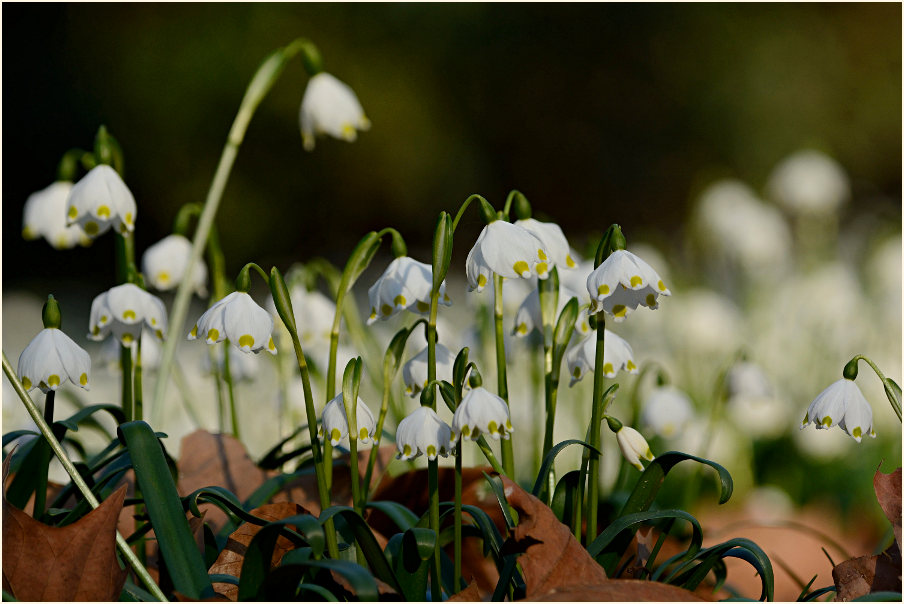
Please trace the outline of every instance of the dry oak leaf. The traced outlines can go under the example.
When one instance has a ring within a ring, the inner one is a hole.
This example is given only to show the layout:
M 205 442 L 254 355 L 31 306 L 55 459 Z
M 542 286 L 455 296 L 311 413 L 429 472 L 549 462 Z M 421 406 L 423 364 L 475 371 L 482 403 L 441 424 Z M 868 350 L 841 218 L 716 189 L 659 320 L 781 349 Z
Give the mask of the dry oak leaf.
M 519 551 L 519 547 L 525 547 L 524 552 L 518 559 L 526 586 L 526 599 L 535 600 L 556 590 L 571 590 L 580 585 L 593 586 L 608 581 L 604 570 L 575 539 L 568 528 L 557 519 L 551 509 L 534 496 L 527 492 L 503 475 L 502 480 L 505 494 L 509 504 L 518 512 L 519 522 L 514 531 L 515 551 Z
M 902 470 L 899 466 L 894 472 L 884 475 L 878 467 L 874 477 L 874 489 L 880 506 L 893 526 L 895 537 L 900 549 L 902 537 Z
M 226 574 L 240 577 L 240 573 L 247 547 L 262 527 L 256 524 L 245 522 L 238 527 L 229 537 L 225 546 L 214 563 L 209 570 L 209 574 Z M 288 502 L 266 504 L 249 512 L 252 515 L 270 522 L 280 520 L 296 515 L 309 513 L 306 509 L 294 503 Z M 285 553 L 291 550 L 295 547 L 289 539 L 281 535 L 277 539 L 271 562 L 271 568 L 277 566 Z M 232 601 L 236 601 L 238 594 L 238 586 L 227 583 L 214 582 L 213 586 L 216 593 Z
M 472 579 L 466 588 L 448 598 L 447 602 L 465 602 L 482 601 L 482 599 L 478 585 L 476 580 Z
M 706 601 L 694 593 L 676 586 L 657 582 L 628 579 L 611 579 L 595 585 L 585 585 L 574 587 L 562 587 L 536 597 L 535 601 L 567 601 L 571 602 L 582 601 L 656 601 L 663 602 Z
M 118 601 L 128 571 L 120 568 L 116 555 L 116 525 L 127 489 L 121 487 L 96 508 L 74 523 L 63 527 L 52 527 L 37 521 L 8 503 L 4 495 L 2 503 L 2 524 L 3 588 L 20 601 Z

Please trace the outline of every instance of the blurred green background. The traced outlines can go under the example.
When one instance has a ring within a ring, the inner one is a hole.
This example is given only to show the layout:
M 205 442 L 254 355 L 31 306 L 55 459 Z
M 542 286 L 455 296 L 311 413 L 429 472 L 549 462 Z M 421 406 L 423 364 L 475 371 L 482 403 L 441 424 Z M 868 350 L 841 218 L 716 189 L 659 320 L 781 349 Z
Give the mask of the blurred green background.
M 126 180 L 138 202 L 137 252 L 167 234 L 179 205 L 204 199 L 229 127 L 250 76 L 267 53 L 301 35 L 320 46 L 326 69 L 354 88 L 374 126 L 353 144 L 321 139 L 313 153 L 302 151 L 297 112 L 307 79 L 300 62 L 292 63 L 253 119 L 217 219 L 231 275 L 247 261 L 284 266 L 319 254 L 342 263 L 356 240 L 372 227 L 397 226 L 415 252 L 428 245 L 437 212 L 454 209 L 474 191 L 500 206 L 511 187 L 524 191 L 538 212 L 558 221 L 574 243 L 618 219 L 628 233 L 655 239 L 674 234 L 699 189 L 714 176 L 735 176 L 760 188 L 775 163 L 805 145 L 830 153 L 849 173 L 858 205 L 846 212 L 874 211 L 900 222 L 901 158 L 901 8 L 900 4 L 636 5 L 589 4 L 104 4 L 6 4 L 3 8 L 3 202 L 3 284 L 46 294 L 46 282 L 87 285 L 91 295 L 112 285 L 112 237 L 101 237 L 91 248 L 57 252 L 42 241 L 26 242 L 20 237 L 22 205 L 29 194 L 53 182 L 59 156 L 71 147 L 89 148 L 98 125 L 106 124 L 125 150 Z M 480 225 L 475 211 L 468 219 L 463 240 L 472 240 Z

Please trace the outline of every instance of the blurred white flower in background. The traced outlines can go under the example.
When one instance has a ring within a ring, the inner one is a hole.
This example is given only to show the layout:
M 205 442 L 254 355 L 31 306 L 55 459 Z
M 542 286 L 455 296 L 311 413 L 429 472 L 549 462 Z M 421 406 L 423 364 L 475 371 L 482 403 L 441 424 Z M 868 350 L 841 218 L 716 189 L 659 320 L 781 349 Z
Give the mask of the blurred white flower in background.
M 653 389 L 645 398 L 641 413 L 642 423 L 650 428 L 655 434 L 667 438 L 677 436 L 688 424 L 694 418 L 694 413 L 692 403 L 685 393 L 672 385 L 665 385 Z
M 761 368 L 755 363 L 745 361 L 734 364 L 727 375 L 728 400 L 727 405 L 728 414 L 734 424 L 756 438 L 766 437 L 773 438 L 785 433 L 789 428 L 790 406 L 787 402 L 776 397 L 771 382 Z
M 64 181 L 57 181 L 40 191 L 33 193 L 27 198 L 23 210 L 23 222 L 22 237 L 27 240 L 34 240 L 43 236 L 50 245 L 57 249 L 68 249 L 78 245 L 86 246 L 91 244 L 91 240 L 78 224 L 67 226 L 66 209 L 68 198 L 73 186 L 72 182 Z
M 259 361 L 256 355 L 245 354 L 230 341 L 229 365 L 230 375 L 234 382 L 245 381 L 254 381 L 259 373 Z M 210 350 L 215 360 L 218 370 L 222 376 L 224 369 L 224 347 L 228 344 L 224 342 L 214 346 Z M 201 358 L 201 369 L 206 374 L 213 374 L 210 355 L 205 353 Z
M 638 374 L 638 369 L 634 359 L 633 350 L 626 340 L 606 328 L 604 336 L 604 347 L 603 374 L 608 378 L 614 378 L 618 371 L 624 371 L 630 374 Z M 596 349 L 597 337 L 590 335 L 571 347 L 565 354 L 565 360 L 571 380 L 569 385 L 573 386 L 585 376 L 594 372 L 595 368 Z
M 144 371 L 156 370 L 159 366 L 162 352 L 162 348 L 157 337 L 146 330 L 141 331 L 141 364 Z M 112 371 L 119 371 L 121 359 L 120 353 L 122 344 L 114 338 L 104 340 L 99 353 L 102 364 Z M 133 360 L 136 356 L 137 342 L 133 341 L 128 345 L 132 351 Z
M 189 258 L 191 254 L 192 244 L 186 237 L 178 234 L 171 234 L 147 248 L 142 257 L 142 272 L 148 284 L 159 291 L 166 291 L 176 288 L 183 280 L 187 271 Z M 203 260 L 199 260 L 193 272 L 192 279 L 192 289 L 198 296 L 203 298 L 207 296 L 206 286 L 208 273 Z
M 428 348 L 426 347 L 405 363 L 402 369 L 403 381 L 406 387 L 405 393 L 411 397 L 417 396 L 428 383 L 428 370 L 427 366 L 428 354 Z M 456 355 L 443 345 L 437 342 L 435 351 L 436 361 L 436 379 L 452 382 L 452 370 Z
M 127 345 L 135 341 L 142 331 L 142 324 L 147 325 L 160 340 L 167 329 L 167 314 L 163 302 L 157 297 L 130 283 L 126 283 L 114 287 L 94 298 L 91 307 L 89 322 L 89 339 L 100 341 L 107 337 L 111 332 L 122 344 Z
M 335 138 L 352 142 L 357 138 L 357 130 L 369 130 L 370 124 L 354 91 L 347 85 L 328 73 L 320 72 L 310 78 L 301 102 L 300 113 L 300 125 L 305 150 L 310 151 L 314 149 L 316 136 L 325 134 Z
M 780 162 L 770 174 L 766 189 L 769 197 L 776 201 L 793 214 L 830 214 L 838 211 L 843 204 L 850 198 L 850 186 L 848 178 L 842 167 L 834 160 L 825 154 L 815 150 L 802 150 L 794 153 Z

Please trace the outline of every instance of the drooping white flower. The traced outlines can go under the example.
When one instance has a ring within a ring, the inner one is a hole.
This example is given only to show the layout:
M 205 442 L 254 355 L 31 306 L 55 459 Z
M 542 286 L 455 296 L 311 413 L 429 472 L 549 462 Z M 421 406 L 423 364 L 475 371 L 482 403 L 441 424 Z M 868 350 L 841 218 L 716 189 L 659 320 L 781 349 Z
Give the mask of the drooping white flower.
M 834 212 L 850 198 L 850 186 L 849 181 L 842 167 L 834 160 L 823 153 L 813 150 L 802 150 L 795 153 L 781 161 L 774 169 L 769 178 L 767 189 L 770 196 L 788 209 L 796 213 L 828 214 Z
M 187 270 L 192 247 L 192 243 L 184 236 L 173 233 L 147 248 L 142 257 L 142 271 L 149 285 L 160 291 L 175 289 L 183 279 Z M 206 287 L 208 272 L 205 264 L 200 258 L 192 276 L 192 288 L 199 297 L 207 297 Z
M 102 340 L 111 332 L 123 345 L 128 345 L 135 341 L 142 331 L 142 324 L 147 325 L 159 339 L 163 339 L 163 335 L 167 327 L 167 316 L 165 306 L 159 298 L 143 290 L 135 284 L 126 283 L 112 288 L 96 297 L 92 303 L 89 321 L 89 338 L 96 341 Z
M 322 71 L 310 78 L 301 103 L 300 112 L 300 121 L 304 147 L 308 151 L 314 150 L 315 136 L 324 134 L 350 142 L 356 140 L 357 130 L 368 130 L 370 124 L 354 91 L 347 85 L 328 73 Z
M 837 425 L 859 443 L 864 435 L 868 434 L 875 439 L 876 434 L 872 428 L 872 410 L 859 388 L 853 380 L 842 378 L 823 390 L 810 404 L 801 425 L 801 429 L 812 423 L 819 429 L 830 428 Z
M 496 440 L 500 438 L 509 439 L 513 430 L 510 418 L 509 407 L 503 399 L 482 387 L 473 389 L 465 395 L 455 412 L 452 425 L 452 432 L 475 441 L 482 433 L 486 433 Z
M 654 269 L 641 259 L 627 250 L 617 250 L 612 253 L 587 278 L 587 289 L 592 301 L 591 312 L 598 312 L 602 310 L 613 316 L 616 322 L 620 322 L 640 305 L 653 309 L 658 308 L 658 295 L 667 295 L 671 293 Z
M 27 392 L 38 386 L 45 394 L 49 390 L 55 391 L 68 379 L 74 384 L 88 390 L 91 367 L 90 355 L 59 329 L 55 328 L 44 328 L 36 335 L 20 355 L 17 368 L 17 375 Z
M 519 226 L 500 220 L 495 220 L 483 228 L 475 244 L 468 254 L 466 265 L 466 271 L 470 290 L 482 291 L 493 273 L 510 278 L 520 277 L 526 279 L 535 274 L 542 279 L 548 278 L 549 257 L 541 241 L 533 234 Z
M 542 330 L 542 320 L 540 302 L 539 289 L 535 287 L 525 297 L 515 313 L 512 335 L 523 337 L 535 330 Z M 557 318 L 568 301 L 573 297 L 580 299 L 586 296 L 579 292 L 574 292 L 564 286 L 560 285 L 557 300 L 557 307 L 555 313 Z M 582 314 L 586 321 L 586 310 Z M 589 330 L 589 323 L 586 328 Z
M 603 374 L 608 378 L 614 378 L 619 370 L 632 374 L 638 374 L 638 369 L 634 361 L 633 350 L 627 341 L 608 330 L 605 330 L 604 347 Z M 593 372 L 595 367 L 596 347 L 596 337 L 586 337 L 566 352 L 565 359 L 571 379 L 570 386 L 581 380 L 586 375 Z
M 343 394 L 339 393 L 336 397 L 330 400 L 323 409 L 321 427 L 319 431 L 321 439 L 325 439 L 325 435 L 329 435 L 330 442 L 334 446 L 338 445 L 349 436 L 349 428 Z M 358 442 L 362 444 L 369 444 L 375 435 L 375 420 L 373 415 L 362 399 L 358 397 L 355 416 L 358 432 Z
M 235 381 L 253 381 L 259 374 L 259 360 L 255 355 L 247 354 L 239 354 L 239 350 L 234 344 L 225 342 L 221 345 L 214 346 L 210 350 L 218 369 L 221 374 L 224 370 L 224 347 L 229 345 L 229 368 L 231 378 Z M 201 360 L 201 367 L 205 374 L 209 374 L 213 372 L 210 354 L 204 354 Z
M 428 383 L 428 371 L 427 367 L 428 355 L 428 348 L 426 347 L 402 366 L 403 381 L 406 386 L 406 394 L 412 397 L 417 396 Z M 449 349 L 438 342 L 436 348 L 436 373 L 437 379 L 444 379 L 451 382 L 452 376 L 452 371 L 456 355 L 452 353 Z
M 228 339 L 244 352 L 252 352 L 257 353 L 265 349 L 272 354 L 276 355 L 276 347 L 272 339 L 273 317 L 256 303 L 247 292 L 236 291 L 219 300 L 200 317 L 188 336 L 189 341 L 200 337 L 205 338 L 209 345 Z
M 102 164 L 92 169 L 72 188 L 67 201 L 67 212 L 68 224 L 78 223 L 89 237 L 99 236 L 112 226 L 122 233 L 133 231 L 137 210 L 133 195 L 115 170 L 108 165 Z
M 451 428 L 429 407 L 421 406 L 402 420 L 397 427 L 396 442 L 398 450 L 397 458 L 403 460 L 412 459 L 424 454 L 432 461 L 439 455 L 445 457 L 452 451 L 455 437 Z
M 628 426 L 624 426 L 616 432 L 616 439 L 624 457 L 628 462 L 642 472 L 644 468 L 640 460 L 641 457 L 651 461 L 655 458 L 645 438 L 636 430 Z
M 30 195 L 26 201 L 23 210 L 23 227 L 22 234 L 24 239 L 32 240 L 42 237 L 56 249 L 68 249 L 78 245 L 86 246 L 91 244 L 91 240 L 79 225 L 67 226 L 66 211 L 66 203 L 73 186 L 71 182 L 65 181 L 57 181 L 45 188 Z
M 570 254 L 570 246 L 560 226 L 551 222 L 542 222 L 532 218 L 517 220 L 514 224 L 527 230 L 536 236 L 544 244 L 544 248 L 549 257 L 550 268 L 554 266 L 564 269 L 575 269 L 577 264 Z
M 394 259 L 380 277 L 368 291 L 371 312 L 367 320 L 368 326 L 378 319 L 385 320 L 405 309 L 421 314 L 429 312 L 432 287 L 432 267 L 407 256 L 403 256 Z M 439 303 L 447 306 L 451 305 L 451 300 L 445 292 L 445 281 L 442 282 L 439 293 Z
M 681 390 L 669 385 L 655 388 L 650 394 L 644 404 L 641 416 L 643 423 L 651 428 L 655 434 L 668 438 L 674 436 L 687 425 L 693 416 L 693 409 L 689 398 Z

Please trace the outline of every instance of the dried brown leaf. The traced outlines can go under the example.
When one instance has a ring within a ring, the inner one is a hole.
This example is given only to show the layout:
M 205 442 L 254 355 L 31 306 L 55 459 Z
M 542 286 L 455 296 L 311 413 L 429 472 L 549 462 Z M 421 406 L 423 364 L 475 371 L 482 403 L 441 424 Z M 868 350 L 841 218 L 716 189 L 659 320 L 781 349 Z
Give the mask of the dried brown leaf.
M 849 601 L 873 592 L 884 591 L 900 592 L 902 588 L 901 571 L 902 558 L 898 547 L 896 542 L 884 552 L 878 555 L 853 558 L 839 564 L 833 568 L 832 574 L 836 589 L 836 601 Z
M 595 585 L 564 586 L 540 595 L 533 599 L 537 601 L 660 601 L 666 602 L 689 601 L 708 601 L 689 591 L 676 586 L 657 582 L 627 579 L 611 579 Z
M 549 507 L 507 478 L 502 476 L 504 490 L 508 503 L 518 512 L 519 522 L 514 531 L 515 550 L 524 552 L 518 559 L 526 586 L 526 598 L 532 600 L 557 590 L 572 590 L 578 582 L 588 585 L 595 585 L 607 581 L 606 572 L 574 538 L 568 527 L 560 522 Z
M 119 568 L 116 556 L 116 524 L 125 496 L 125 487 L 116 491 L 96 508 L 77 521 L 65 527 L 52 527 L 39 522 L 7 502 L 4 488 L 2 504 L 2 523 L 3 587 L 18 599 L 25 601 L 105 601 L 118 600 L 128 571 Z M 3 468 L 4 482 L 8 468 L 9 456 Z
M 477 581 L 472 578 L 472 579 L 466 588 L 448 598 L 447 602 L 462 602 L 483 601 L 479 590 Z
M 239 577 L 247 546 L 262 527 L 256 524 L 246 522 L 240 525 L 229 537 L 225 546 L 214 563 L 209 570 L 209 574 L 227 574 Z M 278 502 L 264 505 L 251 511 L 250 514 L 270 522 L 309 512 L 299 505 L 289 502 Z M 295 547 L 287 537 L 278 536 L 271 561 L 271 568 L 278 565 L 284 554 Z M 236 601 L 238 594 L 238 586 L 226 583 L 215 583 L 213 585 L 215 591 L 229 600 Z
M 902 470 L 899 466 L 894 472 L 885 475 L 878 467 L 874 477 L 874 487 L 877 499 L 883 511 L 892 524 L 896 540 L 900 549 L 902 537 Z

